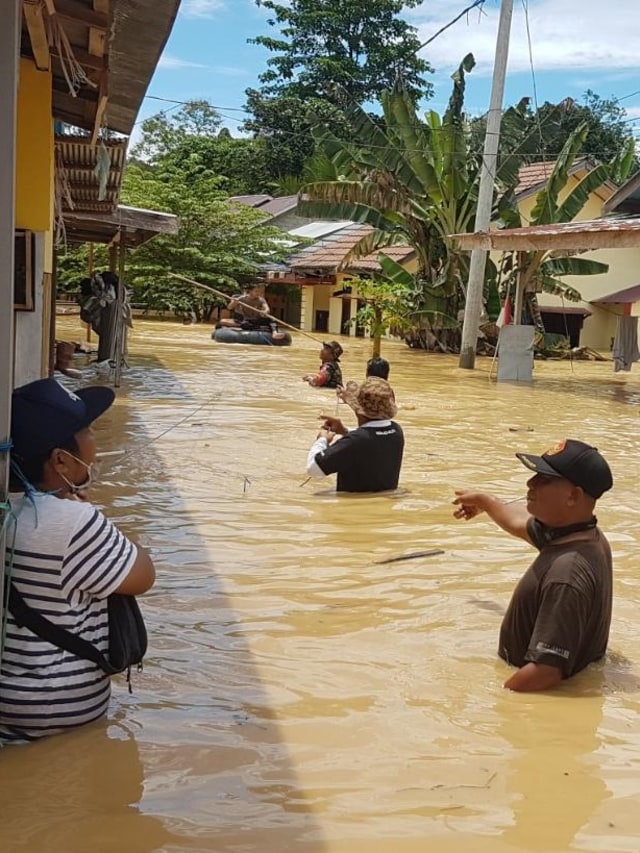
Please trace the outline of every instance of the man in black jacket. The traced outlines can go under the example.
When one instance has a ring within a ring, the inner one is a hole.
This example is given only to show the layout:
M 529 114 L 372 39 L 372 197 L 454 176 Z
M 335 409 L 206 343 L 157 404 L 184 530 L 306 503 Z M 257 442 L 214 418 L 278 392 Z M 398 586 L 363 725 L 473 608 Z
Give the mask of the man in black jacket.
M 310 476 L 321 477 L 337 473 L 337 492 L 380 492 L 397 488 L 402 460 L 404 444 L 402 428 L 393 420 L 397 411 L 393 392 L 387 381 L 373 376 L 359 386 L 351 381 L 339 395 L 355 410 L 358 421 L 358 429 L 349 431 L 338 418 L 323 416 L 324 424 L 308 454 L 307 471 Z

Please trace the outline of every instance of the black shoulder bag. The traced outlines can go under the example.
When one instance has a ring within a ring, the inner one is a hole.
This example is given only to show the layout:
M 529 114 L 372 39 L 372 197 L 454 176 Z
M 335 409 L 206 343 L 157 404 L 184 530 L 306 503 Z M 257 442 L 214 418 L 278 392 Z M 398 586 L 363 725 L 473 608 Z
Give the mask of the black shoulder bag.
M 18 625 L 29 629 L 36 635 L 54 645 L 79 657 L 96 663 L 106 674 L 110 675 L 126 671 L 129 690 L 131 692 L 131 669 L 134 665 L 141 672 L 143 658 L 147 650 L 147 632 L 141 612 L 135 597 L 113 593 L 108 598 L 109 649 L 107 658 L 92 644 L 50 621 L 28 605 L 15 585 L 11 582 L 8 600 L 8 607 Z

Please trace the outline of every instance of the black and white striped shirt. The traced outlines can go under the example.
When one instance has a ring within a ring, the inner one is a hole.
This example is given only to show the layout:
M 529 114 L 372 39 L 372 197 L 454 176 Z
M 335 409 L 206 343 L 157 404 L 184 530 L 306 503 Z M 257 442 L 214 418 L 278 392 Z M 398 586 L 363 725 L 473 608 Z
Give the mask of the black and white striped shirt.
M 11 575 L 12 580 L 29 605 L 51 621 L 84 638 L 106 653 L 108 646 L 107 598 L 127 577 L 136 559 L 137 549 L 100 511 L 90 504 L 43 494 L 34 496 L 35 505 L 23 497 L 12 496 L 12 505 L 18 517 Z M 106 712 L 110 694 L 110 680 L 97 665 L 60 649 L 34 635 L 29 629 L 18 626 L 8 613 L 5 644 L 0 672 L 0 738 L 29 739 L 52 734 L 96 719 Z M 13 532 L 10 527 L 7 537 L 9 567 Z

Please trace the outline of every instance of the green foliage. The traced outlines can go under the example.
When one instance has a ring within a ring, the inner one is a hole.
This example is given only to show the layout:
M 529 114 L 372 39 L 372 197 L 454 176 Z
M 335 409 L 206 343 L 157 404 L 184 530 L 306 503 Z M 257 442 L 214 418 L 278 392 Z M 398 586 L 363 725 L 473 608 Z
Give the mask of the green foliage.
M 123 184 L 122 203 L 170 212 L 179 216 L 180 228 L 177 236 L 159 235 L 129 255 L 127 281 L 133 289 L 135 301 L 147 303 L 152 308 L 184 313 L 193 311 L 198 319 L 205 319 L 216 302 L 215 298 L 176 282 L 168 273 L 178 273 L 230 293 L 236 290 L 241 279 L 258 275 L 260 265 L 268 257 L 281 257 L 283 249 L 277 241 L 282 236 L 279 230 L 261 225 L 264 215 L 246 205 L 231 205 L 220 191 L 217 177 L 202 172 L 196 182 L 180 169 L 169 167 L 162 162 L 154 167 L 134 163 L 128 164 Z
M 420 118 L 410 94 L 399 85 L 382 96 L 383 120 L 376 120 L 359 107 L 352 107 L 347 114 L 353 131 L 349 138 L 340 138 L 333 129 L 321 124 L 315 129 L 319 147 L 333 165 L 334 179 L 313 182 L 304 187 L 305 198 L 298 207 L 302 214 L 332 219 L 348 219 L 373 226 L 374 232 L 355 250 L 362 254 L 400 243 L 413 247 L 419 266 L 415 277 L 386 256 L 379 257 L 386 279 L 400 288 L 398 292 L 416 329 L 452 329 L 458 325 L 457 315 L 464 302 L 464 287 L 468 272 L 468 254 L 451 247 L 450 235 L 472 230 L 475 220 L 481 157 L 474 149 L 464 108 L 465 75 L 475 66 L 473 56 L 467 55 L 454 75 L 452 95 L 443 117 L 431 110 Z M 525 117 L 522 109 L 515 108 L 505 113 L 504 123 L 507 134 L 518 138 L 517 152 L 496 180 L 496 204 L 512 194 L 519 175 L 512 162 L 521 163 L 533 144 L 523 129 Z M 493 265 L 487 264 L 487 280 L 496 277 Z
M 78 246 L 64 246 L 58 250 L 56 265 L 56 284 L 58 293 L 63 293 L 77 296 L 79 291 L 79 284 L 82 279 L 88 277 L 90 266 L 90 253 L 88 243 Z M 109 268 L 108 247 L 101 245 L 95 245 L 93 252 L 93 269 L 99 272 Z
M 268 23 L 280 29 L 280 38 L 260 36 L 250 41 L 268 49 L 274 55 L 267 61 L 268 69 L 260 78 L 264 95 L 294 95 L 301 98 L 321 96 L 344 107 L 344 94 L 348 95 L 350 102 L 362 103 L 377 97 L 401 78 L 405 88 L 414 98 L 430 96 L 430 88 L 422 75 L 431 70 L 428 63 L 418 56 L 420 44 L 415 28 L 399 17 L 403 10 L 420 6 L 423 0 L 294 0 L 285 4 L 270 0 L 256 0 L 256 4 L 274 13 Z
M 569 98 L 557 105 L 546 102 L 542 104 L 537 112 L 531 114 L 530 122 L 534 126 L 540 118 L 543 122 L 552 114 L 553 120 L 543 134 L 537 159 L 551 160 L 556 158 L 563 149 L 566 141 L 580 126 L 586 126 L 587 134 L 581 151 L 599 161 L 612 161 L 623 151 L 629 152 L 629 145 L 633 140 L 633 133 L 625 111 L 615 99 L 602 98 L 591 90 L 587 90 L 584 95 L 582 105 Z
M 187 104 L 174 114 L 162 113 L 143 122 L 141 139 L 132 151 L 132 157 L 137 162 L 172 170 L 181 170 L 189 180 L 196 181 L 202 176 L 217 175 L 219 190 L 231 196 L 258 193 L 268 191 L 271 178 L 267 168 L 265 146 L 261 140 L 245 138 L 233 138 L 227 128 L 220 128 L 221 118 L 214 108 L 206 101 L 195 101 Z
M 243 127 L 264 143 L 266 168 L 272 180 L 277 182 L 282 176 L 300 177 L 315 148 L 312 132 L 313 125 L 320 121 L 332 127 L 338 135 L 350 136 L 345 111 L 355 103 L 363 103 L 377 98 L 400 79 L 414 100 L 431 97 L 432 88 L 423 76 L 432 70 L 417 54 L 420 45 L 415 29 L 399 16 L 402 10 L 419 6 L 423 0 L 296 0 L 286 4 L 268 0 L 256 0 L 257 4 L 275 13 L 268 23 L 280 30 L 280 37 L 260 36 L 250 41 L 267 48 L 273 55 L 267 62 L 268 70 L 261 76 L 262 88 L 247 90 L 247 108 L 251 115 Z
M 313 154 L 315 147 L 312 131 L 313 126 L 319 119 L 348 135 L 349 127 L 343 110 L 329 101 L 316 96 L 304 97 L 295 94 L 269 95 L 250 88 L 247 92 L 247 109 L 252 116 L 244 122 L 243 129 L 254 135 L 253 143 L 260 145 L 263 151 L 264 169 L 268 176 L 267 181 L 277 185 L 283 176 L 301 177 L 306 162 Z

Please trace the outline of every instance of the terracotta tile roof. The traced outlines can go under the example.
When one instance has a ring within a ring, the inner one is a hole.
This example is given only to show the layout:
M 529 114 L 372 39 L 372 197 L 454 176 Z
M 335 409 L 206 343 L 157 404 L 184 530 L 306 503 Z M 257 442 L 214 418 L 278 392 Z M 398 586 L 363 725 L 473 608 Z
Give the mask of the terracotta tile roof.
M 519 182 L 516 188 L 516 195 L 530 194 L 534 191 L 543 188 L 557 161 L 544 162 L 528 164 L 522 167 L 519 172 Z M 582 155 L 574 160 L 574 162 L 569 172 L 570 175 L 574 175 L 579 172 L 589 172 L 597 165 L 597 161 L 586 155 Z M 614 192 L 617 185 L 609 184 L 609 185 Z
M 373 229 L 369 226 L 352 223 L 339 231 L 319 241 L 313 245 L 304 248 L 289 259 L 289 265 L 290 269 L 325 270 L 338 271 L 347 255 L 365 235 L 372 233 Z M 393 246 L 378 250 L 368 255 L 356 259 L 350 264 L 349 268 L 354 270 L 375 271 L 380 269 L 377 259 L 381 251 L 399 261 L 414 253 L 414 249 L 409 246 Z
M 523 166 L 519 171 L 519 182 L 516 188 L 516 196 L 546 182 L 555 165 L 555 161 L 546 163 L 534 163 Z

